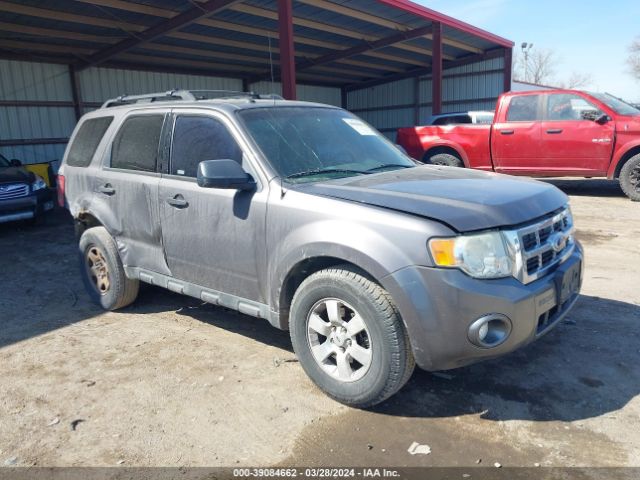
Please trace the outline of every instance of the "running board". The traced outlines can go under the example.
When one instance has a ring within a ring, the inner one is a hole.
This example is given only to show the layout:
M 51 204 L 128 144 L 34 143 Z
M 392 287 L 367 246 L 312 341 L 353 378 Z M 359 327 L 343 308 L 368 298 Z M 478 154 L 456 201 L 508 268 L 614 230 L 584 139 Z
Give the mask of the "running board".
M 162 287 L 174 292 L 196 298 L 204 302 L 220 306 L 234 310 L 247 315 L 268 320 L 274 327 L 281 328 L 279 323 L 278 314 L 270 310 L 268 305 L 260 303 L 240 297 L 210 289 L 165 275 L 136 267 L 125 266 L 124 269 L 128 278 L 136 279 L 149 284 Z

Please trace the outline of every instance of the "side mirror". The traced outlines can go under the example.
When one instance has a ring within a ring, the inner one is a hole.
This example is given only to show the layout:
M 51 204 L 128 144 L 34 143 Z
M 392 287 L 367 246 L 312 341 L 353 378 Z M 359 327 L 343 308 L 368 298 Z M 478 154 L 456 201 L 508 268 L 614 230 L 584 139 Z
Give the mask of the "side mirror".
M 10 166 L 15 167 L 20 167 L 22 166 L 22 162 L 20 160 L 16 159 L 11 159 L 9 163 L 10 163 Z
M 219 160 L 208 160 L 200 162 L 198 166 L 197 177 L 197 182 L 200 187 L 207 188 L 231 189 L 247 191 L 255 189 L 255 182 L 251 176 L 243 170 L 239 163 L 230 159 L 223 159 Z
M 607 114 L 601 113 L 594 121 L 597 123 L 601 125 L 603 125 L 610 121 L 611 119 Z

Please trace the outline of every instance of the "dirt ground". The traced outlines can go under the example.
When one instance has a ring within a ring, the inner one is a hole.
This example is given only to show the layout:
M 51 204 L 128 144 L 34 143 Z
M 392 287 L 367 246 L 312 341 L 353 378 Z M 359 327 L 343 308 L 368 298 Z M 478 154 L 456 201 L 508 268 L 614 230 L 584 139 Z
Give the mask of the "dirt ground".
M 640 466 L 640 235 L 640 205 L 626 200 L 615 183 L 603 181 L 552 181 L 570 195 L 579 237 L 585 246 L 587 262 L 582 296 L 567 320 L 539 341 L 504 358 L 438 374 L 417 371 L 407 386 L 392 399 L 370 411 L 353 410 L 328 399 L 311 384 L 294 358 L 287 333 L 273 329 L 267 323 L 159 289 L 146 286 L 135 304 L 119 313 L 105 313 L 89 302 L 79 277 L 72 227 L 61 213 L 42 226 L 0 225 L 0 465 L 39 466 L 248 466 L 290 465 L 374 466 L 467 466 L 500 464 L 510 466 Z M 432 447 L 429 455 L 411 455 L 406 451 L 414 441 Z

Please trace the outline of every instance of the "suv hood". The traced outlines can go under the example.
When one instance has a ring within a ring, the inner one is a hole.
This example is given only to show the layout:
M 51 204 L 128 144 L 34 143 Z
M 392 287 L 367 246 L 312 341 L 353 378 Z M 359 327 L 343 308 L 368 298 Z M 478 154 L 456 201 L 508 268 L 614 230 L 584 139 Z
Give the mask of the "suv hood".
M 0 184 L 9 183 L 32 183 L 32 177 L 30 173 L 21 167 L 0 167 Z
M 453 167 L 421 166 L 377 174 L 322 182 L 294 185 L 291 189 L 310 194 L 352 201 L 403 212 L 437 220 L 460 232 L 479 230 L 522 224 L 561 208 L 568 203 L 568 197 L 554 186 L 538 181 Z

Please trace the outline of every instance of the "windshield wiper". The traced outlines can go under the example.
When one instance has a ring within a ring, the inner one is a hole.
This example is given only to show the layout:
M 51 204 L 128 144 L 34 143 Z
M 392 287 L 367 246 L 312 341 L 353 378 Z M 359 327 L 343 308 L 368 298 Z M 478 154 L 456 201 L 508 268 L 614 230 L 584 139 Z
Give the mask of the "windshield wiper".
M 366 170 L 366 172 L 370 172 L 369 173 L 389 168 L 397 167 L 402 168 L 410 168 L 414 166 L 412 165 L 392 164 L 384 164 Z
M 364 175 L 372 172 L 366 171 L 350 169 L 343 169 L 325 168 L 323 169 L 318 169 L 303 171 L 291 174 L 286 176 L 287 179 L 298 178 L 307 176 L 320 175 L 330 173 L 351 173 Z

